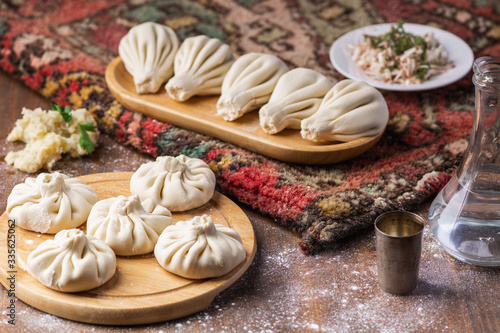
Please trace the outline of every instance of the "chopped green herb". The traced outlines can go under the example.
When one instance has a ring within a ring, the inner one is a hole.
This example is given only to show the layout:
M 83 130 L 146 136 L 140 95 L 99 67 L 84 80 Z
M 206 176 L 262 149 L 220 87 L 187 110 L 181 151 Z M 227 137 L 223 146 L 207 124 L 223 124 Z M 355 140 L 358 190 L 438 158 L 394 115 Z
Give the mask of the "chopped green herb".
M 416 46 L 416 45 L 420 45 L 424 51 L 424 55 L 427 48 L 427 43 L 424 38 L 412 34 L 405 31 L 403 25 L 403 21 L 400 20 L 396 26 L 392 26 L 390 31 L 380 36 L 375 36 L 365 35 L 365 38 L 368 39 L 371 45 L 380 49 L 384 50 L 387 46 L 392 47 L 396 55 L 401 55 L 406 51 Z
M 59 112 L 66 123 L 70 123 L 72 119 L 71 111 L 68 105 L 63 110 L 62 106 L 61 106 L 57 104 L 51 104 L 52 109 Z
M 78 124 L 80 131 L 79 143 L 81 147 L 89 153 L 93 151 L 95 146 L 93 141 L 90 138 L 87 132 L 95 132 L 96 130 L 95 126 L 91 122 L 83 124 Z M 66 123 L 70 123 L 72 121 L 72 117 L 71 110 L 69 106 L 67 106 L 63 109 L 60 105 L 56 104 L 51 104 L 52 109 L 60 113 Z
M 91 132 L 95 132 L 96 130 L 95 126 L 91 123 L 89 122 L 90 123 L 80 124 L 79 125 L 80 129 L 83 131 Z
M 87 132 L 89 131 L 91 132 L 95 132 L 96 130 L 95 126 L 91 123 L 87 123 L 85 124 L 80 124 L 78 125 L 80 129 L 81 133 L 79 140 L 79 142 L 80 146 L 84 149 L 89 153 L 90 153 L 94 150 L 94 146 L 95 146 L 93 142 L 90 138 Z
M 426 64 L 425 63 L 426 67 L 419 67 L 416 71 L 416 75 L 418 79 L 424 79 L 426 74 L 427 74 L 430 69 L 430 65 Z
M 401 19 L 397 24 L 391 25 L 389 29 L 386 33 L 378 35 L 371 35 L 367 34 L 363 35 L 364 39 L 358 42 L 354 45 L 348 45 L 348 49 L 352 50 L 352 53 L 359 68 L 372 77 L 383 82 L 409 84 L 419 83 L 433 76 L 438 75 L 454 67 L 447 57 L 446 52 L 442 46 L 438 44 L 432 33 L 428 33 L 422 36 L 418 36 L 408 32 L 404 28 L 403 22 Z
M 368 38 L 372 46 L 376 47 L 380 45 L 381 42 L 382 44 L 383 38 L 380 36 L 364 36 Z

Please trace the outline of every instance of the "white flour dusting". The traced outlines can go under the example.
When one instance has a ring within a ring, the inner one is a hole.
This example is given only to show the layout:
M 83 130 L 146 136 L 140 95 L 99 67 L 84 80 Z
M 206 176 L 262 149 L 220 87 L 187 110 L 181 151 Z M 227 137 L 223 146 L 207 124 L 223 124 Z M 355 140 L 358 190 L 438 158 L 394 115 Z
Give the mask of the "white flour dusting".
M 457 272 L 473 280 L 481 280 L 485 274 L 495 273 L 458 265 L 458 271 L 441 271 L 437 269 L 439 262 L 445 260 L 452 261 L 436 242 L 429 230 L 425 230 L 419 285 L 413 294 L 406 296 L 395 296 L 382 292 L 377 284 L 375 241 L 372 233 L 360 236 L 348 242 L 361 242 L 355 251 L 349 243 L 341 244 L 338 249 L 313 256 L 304 256 L 295 244 L 285 242 L 272 245 L 267 243 L 267 234 L 272 233 L 286 236 L 287 231 L 270 224 L 261 224 L 256 227 L 259 250 L 254 261 L 247 272 L 233 285 L 217 296 L 207 309 L 191 316 L 167 322 L 140 327 L 143 332 L 190 332 L 196 329 L 205 332 L 345 332 L 372 331 L 391 333 L 424 331 L 442 332 L 455 332 L 459 330 L 442 324 L 448 322 L 445 315 L 454 312 L 461 300 L 472 295 L 473 290 L 466 285 L 458 287 L 455 282 Z M 29 323 L 33 332 L 69 327 L 86 331 L 99 331 L 103 327 L 72 322 L 38 311 L 19 302 L 18 321 L 36 317 L 36 321 Z M 135 331 L 135 327 L 106 327 L 106 332 L 126 332 Z M 492 313 L 500 313 L 500 305 L 493 303 Z M 281 251 L 276 251 L 277 246 L 282 246 Z M 439 267 L 447 266 L 441 263 Z
M 311 256 L 305 256 L 299 251 L 296 238 L 288 231 L 246 209 L 255 229 L 258 246 L 256 257 L 247 272 L 229 288 L 218 295 L 207 309 L 193 315 L 168 322 L 136 327 L 110 327 L 77 323 L 42 312 L 16 299 L 18 327 L 8 325 L 5 308 L 8 292 L 0 287 L 3 302 L 0 317 L 0 332 L 44 332 L 48 331 L 85 332 L 134 332 L 138 330 L 148 332 L 339 332 L 373 331 L 378 332 L 461 332 L 464 324 L 473 326 L 474 320 L 486 322 L 484 329 L 494 331 L 493 325 L 500 312 L 500 302 L 496 301 L 500 293 L 500 269 L 477 268 L 457 262 L 446 254 L 435 240 L 429 229 L 425 229 L 419 284 L 414 293 L 408 296 L 395 296 L 382 292 L 377 284 L 375 240 L 371 231 L 345 241 L 335 249 Z M 116 165 L 126 165 L 126 169 L 108 171 L 135 171 L 142 163 L 153 159 L 128 159 L 130 149 L 119 145 L 104 143 L 97 152 L 104 162 L 111 149 L 118 149 L 122 158 Z M 65 161 L 69 176 L 76 176 L 81 167 L 75 164 L 82 161 Z M 487 309 L 480 319 L 473 317 L 482 309 Z M 469 308 L 465 300 L 474 300 L 471 306 L 477 308 Z M 478 285 L 482 285 L 482 293 L 478 295 Z M 18 330 L 20 326 L 29 327 L 29 330 Z M 0 184 L 0 189 L 7 193 L 5 186 Z M 89 173 L 93 173 L 91 169 L 83 169 Z M 449 313 L 454 315 L 453 319 L 448 318 Z M 113 170 L 114 163 L 108 163 Z M 4 210 L 6 196 L 2 203 Z M 104 140 L 112 140 L 103 135 Z

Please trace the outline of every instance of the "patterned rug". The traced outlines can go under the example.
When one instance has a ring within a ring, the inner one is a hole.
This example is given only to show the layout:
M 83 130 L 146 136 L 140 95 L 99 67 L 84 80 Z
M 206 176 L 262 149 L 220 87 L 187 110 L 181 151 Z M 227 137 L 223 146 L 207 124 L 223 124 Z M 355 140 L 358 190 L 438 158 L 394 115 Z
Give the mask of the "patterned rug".
M 386 211 L 398 209 L 411 210 L 437 193 L 448 180 L 460 162 L 472 127 L 474 106 L 474 91 L 470 75 L 450 86 L 432 91 L 419 93 L 384 93 L 390 112 L 389 125 L 381 140 L 369 151 L 350 161 L 327 166 L 295 165 L 273 160 L 210 137 L 157 121 L 126 109 L 117 102 L 107 88 L 103 76 L 107 64 L 116 56 L 119 40 L 131 27 L 145 21 L 155 21 L 172 27 L 182 40 L 188 36 L 203 34 L 225 40 L 239 56 L 249 52 L 260 52 L 278 55 L 290 66 L 311 68 L 336 81 L 343 77 L 331 67 L 328 55 L 331 44 L 344 33 L 356 28 L 377 23 L 403 21 L 430 25 L 452 32 L 466 41 L 473 49 L 476 57 L 484 55 L 500 56 L 500 6 L 496 0 L 289 0 L 219 0 L 209 1 L 175 0 L 154 1 L 138 0 L 89 1 L 71 0 L 2 0 L 0 4 L 0 69 L 20 80 L 53 102 L 74 107 L 86 107 L 96 115 L 101 130 L 121 142 L 153 156 L 183 154 L 204 159 L 216 173 L 220 191 L 262 213 L 301 235 L 300 248 L 307 254 L 333 246 L 341 239 L 371 225 L 376 216 Z

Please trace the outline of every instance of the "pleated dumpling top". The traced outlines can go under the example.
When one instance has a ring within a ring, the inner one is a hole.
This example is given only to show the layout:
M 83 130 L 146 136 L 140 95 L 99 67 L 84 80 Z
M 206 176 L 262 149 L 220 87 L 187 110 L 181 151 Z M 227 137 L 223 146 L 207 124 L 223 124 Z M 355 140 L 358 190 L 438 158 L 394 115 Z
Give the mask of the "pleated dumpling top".
M 160 156 L 154 161 L 141 165 L 131 178 L 130 187 L 132 194 L 137 194 L 142 200 L 151 199 L 155 202 L 165 207 L 170 211 L 176 212 L 189 210 L 203 205 L 211 199 L 215 190 L 216 179 L 215 175 L 207 163 L 200 159 L 180 155 L 176 157 L 168 156 Z
M 388 120 L 388 107 L 382 94 L 375 88 L 364 82 L 351 80 L 346 79 L 339 82 L 326 94 L 318 110 L 310 117 L 303 120 L 301 124 L 301 136 L 305 139 L 316 141 L 323 140 L 348 142 L 363 137 L 376 135 L 384 130 Z
M 180 101 L 184 101 L 195 95 L 209 95 L 220 94 L 223 80 L 226 74 L 234 60 L 234 56 L 229 46 L 218 39 L 209 37 L 202 35 L 186 38 L 180 47 L 174 61 L 174 76 L 167 83 L 165 88 L 169 96 L 173 99 Z
M 284 74 L 279 80 L 267 104 L 262 107 L 259 112 L 259 118 L 261 127 L 267 134 L 275 134 L 286 128 L 300 130 L 302 120 L 311 116 L 318 110 L 324 97 L 329 90 L 333 87 L 333 83 L 320 73 L 310 69 L 304 68 L 295 68 Z
M 76 228 L 85 222 L 90 212 L 93 205 L 97 202 L 98 198 L 96 191 L 82 180 L 77 178 L 71 178 L 64 174 L 57 172 L 52 173 L 41 173 L 36 178 L 28 177 L 24 183 L 17 184 L 13 189 L 7 200 L 7 213 L 10 219 L 14 220 L 17 226 L 27 230 L 43 233 L 54 234 L 64 229 Z
M 53 239 L 49 239 L 42 243 L 33 251 L 28 255 L 27 262 L 28 267 L 32 274 L 44 285 L 55 290 L 65 292 L 80 292 L 90 290 L 98 287 L 104 284 L 112 278 L 116 271 L 116 256 L 112 249 L 103 241 L 99 240 L 92 236 L 86 235 L 81 229 L 66 229 L 58 232 Z
M 287 65 L 280 59 L 273 55 L 258 53 L 249 53 L 238 58 L 232 65 L 225 77 L 222 86 L 221 95 L 217 103 L 217 114 L 227 121 L 232 121 L 251 111 L 256 109 L 267 103 L 278 81 L 282 75 L 288 71 Z
M 221 224 L 215 224 L 210 215 L 202 215 L 183 221 L 179 221 L 175 224 L 167 227 L 160 236 L 154 250 L 155 257 L 160 265 L 165 269 L 170 272 L 189 279 L 202 279 L 219 277 L 228 273 L 243 261 L 247 256 L 240 236 L 236 230 Z
M 105 241 L 113 250 L 117 255 L 128 256 L 146 254 L 152 252 L 159 236 L 167 226 L 172 223 L 172 215 L 168 209 L 158 204 L 151 199 L 147 199 L 141 202 L 138 195 L 133 195 L 128 197 L 121 195 L 120 196 L 101 200 L 94 205 L 89 215 L 87 222 L 87 234 L 95 237 L 100 240 Z
M 153 93 L 157 92 L 160 88 L 173 74 L 173 64 L 175 55 L 179 47 L 179 41 L 175 32 L 170 28 L 164 25 L 151 22 L 147 22 L 131 28 L 129 32 L 122 38 L 119 44 L 119 54 L 123 61 L 125 68 L 133 78 L 138 93 L 141 94 Z

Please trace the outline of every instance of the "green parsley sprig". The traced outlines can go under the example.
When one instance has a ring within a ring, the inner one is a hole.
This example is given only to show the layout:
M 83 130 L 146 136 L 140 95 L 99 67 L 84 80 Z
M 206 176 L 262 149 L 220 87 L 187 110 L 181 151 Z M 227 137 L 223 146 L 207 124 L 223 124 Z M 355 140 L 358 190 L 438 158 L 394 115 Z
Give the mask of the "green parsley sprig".
M 79 143 L 81 147 L 89 153 L 93 152 L 95 146 L 94 142 L 89 138 L 88 132 L 95 132 L 96 130 L 95 126 L 91 122 L 83 124 L 78 124 L 80 130 L 80 134 Z M 65 122 L 69 124 L 72 120 L 71 110 L 69 106 L 63 107 L 57 104 L 51 104 L 52 109 L 60 113 Z
M 72 116 L 71 111 L 69 106 L 66 106 L 63 110 L 62 106 L 61 106 L 57 104 L 51 104 L 52 109 L 59 112 L 66 123 L 70 124 L 72 120 Z
M 94 149 L 94 143 L 90 138 L 87 132 L 95 132 L 96 130 L 95 126 L 92 123 L 88 122 L 90 123 L 80 124 L 78 125 L 80 129 L 81 133 L 79 140 L 79 145 L 89 153 L 91 153 Z

